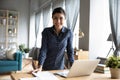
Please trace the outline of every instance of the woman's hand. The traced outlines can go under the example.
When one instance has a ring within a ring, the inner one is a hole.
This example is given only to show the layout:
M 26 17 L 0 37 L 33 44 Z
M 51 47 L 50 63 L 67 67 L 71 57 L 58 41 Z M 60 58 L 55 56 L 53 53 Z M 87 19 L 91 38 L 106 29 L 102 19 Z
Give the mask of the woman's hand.
M 42 66 L 40 64 L 40 66 L 32 71 L 33 72 L 37 73 L 38 71 L 42 71 Z
M 42 71 L 42 69 L 40 68 L 38 68 L 34 70 L 31 72 L 37 73 L 38 71 Z

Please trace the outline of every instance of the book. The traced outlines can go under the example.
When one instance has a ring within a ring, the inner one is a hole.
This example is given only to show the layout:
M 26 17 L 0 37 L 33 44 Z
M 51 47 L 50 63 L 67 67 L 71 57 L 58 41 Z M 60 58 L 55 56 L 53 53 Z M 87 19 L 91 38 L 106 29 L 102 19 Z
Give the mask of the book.
M 105 73 L 110 73 L 109 67 L 105 67 L 107 66 L 103 64 L 98 64 L 94 72 Z
M 110 72 L 109 70 L 100 70 L 96 69 L 94 72 L 101 73 L 105 73 L 103 74 L 107 73 L 111 73 Z
M 104 64 L 99 64 L 96 66 L 102 67 L 106 67 L 106 65 Z
M 105 67 L 107 66 L 103 64 L 98 64 L 96 68 L 100 70 L 109 70 L 109 67 Z

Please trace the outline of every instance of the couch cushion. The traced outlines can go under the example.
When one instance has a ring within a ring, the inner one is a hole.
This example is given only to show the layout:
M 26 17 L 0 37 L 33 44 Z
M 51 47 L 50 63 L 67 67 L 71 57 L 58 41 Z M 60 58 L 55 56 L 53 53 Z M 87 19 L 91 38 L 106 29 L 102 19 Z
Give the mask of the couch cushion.
M 0 61 L 2 59 L 6 59 L 6 51 L 4 50 L 0 50 Z
M 18 62 L 17 61 L 9 60 L 0 60 L 0 66 L 9 66 L 18 65 Z
M 16 49 L 11 49 L 6 51 L 6 55 L 7 59 L 14 60 L 14 55 L 16 51 Z

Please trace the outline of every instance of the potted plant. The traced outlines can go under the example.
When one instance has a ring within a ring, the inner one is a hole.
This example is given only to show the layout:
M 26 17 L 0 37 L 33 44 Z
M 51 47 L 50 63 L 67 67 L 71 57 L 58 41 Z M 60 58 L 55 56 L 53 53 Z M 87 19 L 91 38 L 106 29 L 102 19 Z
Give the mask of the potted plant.
M 110 68 L 111 78 L 116 79 L 120 79 L 120 57 L 118 56 L 112 55 L 114 56 L 109 57 L 106 61 L 106 66 Z
M 28 58 L 30 49 L 28 48 L 24 48 L 25 55 L 23 56 L 26 58 Z
M 19 44 L 19 49 L 23 54 L 24 58 L 27 58 L 29 54 L 30 49 L 29 48 L 25 48 L 25 44 L 21 44 L 20 46 Z
M 24 51 L 25 53 L 29 53 L 30 49 L 28 48 L 24 48 Z
M 24 53 L 25 44 L 20 44 L 19 46 L 19 50 L 23 53 Z

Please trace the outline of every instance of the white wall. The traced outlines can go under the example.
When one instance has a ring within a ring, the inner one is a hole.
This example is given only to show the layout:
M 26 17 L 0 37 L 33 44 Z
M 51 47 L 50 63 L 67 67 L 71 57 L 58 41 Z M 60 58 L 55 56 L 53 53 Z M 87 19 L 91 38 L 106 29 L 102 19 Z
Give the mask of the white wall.
M 19 17 L 18 32 L 18 44 L 25 43 L 27 47 L 28 43 L 28 37 L 29 23 L 29 0 L 0 0 L 0 9 L 14 10 L 19 11 Z
M 90 31 L 89 36 L 90 34 L 89 41 L 89 52 L 90 58 L 95 58 L 99 56 L 104 57 L 106 57 L 109 50 L 111 46 L 111 42 L 107 41 L 107 39 L 111 31 L 109 20 L 109 9 L 108 0 L 90 0 Z

